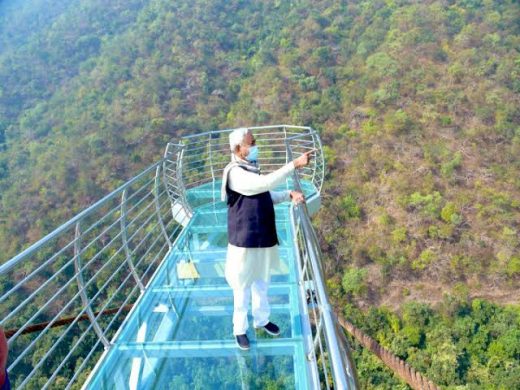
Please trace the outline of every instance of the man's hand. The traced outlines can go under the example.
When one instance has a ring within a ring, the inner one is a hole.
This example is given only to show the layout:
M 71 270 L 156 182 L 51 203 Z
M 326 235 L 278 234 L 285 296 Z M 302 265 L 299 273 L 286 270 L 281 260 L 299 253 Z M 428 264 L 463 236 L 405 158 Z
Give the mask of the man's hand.
M 295 168 L 300 168 L 305 166 L 308 165 L 311 159 L 311 153 L 313 153 L 317 151 L 318 150 L 314 149 L 307 152 L 306 152 L 299 157 L 295 159 L 294 158 L 294 162 Z
M 290 194 L 291 199 L 294 204 L 305 203 L 305 199 L 304 195 L 300 192 L 296 191 L 291 191 Z

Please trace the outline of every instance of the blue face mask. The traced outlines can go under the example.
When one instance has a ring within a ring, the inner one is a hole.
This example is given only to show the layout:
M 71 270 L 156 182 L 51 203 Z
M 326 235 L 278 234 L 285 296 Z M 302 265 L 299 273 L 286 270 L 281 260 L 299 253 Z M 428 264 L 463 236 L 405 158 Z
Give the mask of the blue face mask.
M 247 158 L 248 161 L 253 162 L 253 161 L 257 161 L 258 157 L 258 148 L 255 144 L 255 146 L 251 146 L 249 149 L 249 152 L 246 158 Z

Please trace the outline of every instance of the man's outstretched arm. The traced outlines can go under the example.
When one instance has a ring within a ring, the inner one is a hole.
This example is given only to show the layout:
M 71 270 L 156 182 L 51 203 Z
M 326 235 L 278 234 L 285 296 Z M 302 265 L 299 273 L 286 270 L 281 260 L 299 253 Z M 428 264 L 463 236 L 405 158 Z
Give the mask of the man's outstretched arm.
M 281 183 L 294 169 L 294 163 L 292 162 L 267 175 L 260 175 L 244 170 L 245 169 L 233 168 L 229 173 L 228 180 L 228 184 L 231 189 L 243 195 L 251 196 L 271 190 Z

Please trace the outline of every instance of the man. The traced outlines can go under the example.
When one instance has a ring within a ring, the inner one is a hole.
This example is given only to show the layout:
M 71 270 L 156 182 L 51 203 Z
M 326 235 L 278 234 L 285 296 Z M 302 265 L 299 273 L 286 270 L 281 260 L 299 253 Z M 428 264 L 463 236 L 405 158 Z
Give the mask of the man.
M 257 162 L 258 150 L 254 136 L 247 128 L 233 130 L 229 137 L 232 160 L 223 171 L 222 200 L 227 200 L 228 208 L 228 245 L 225 272 L 226 280 L 233 290 L 234 299 L 233 332 L 238 348 L 245 350 L 249 349 L 249 342 L 246 332 L 248 325 L 247 315 L 250 297 L 252 297 L 252 311 L 255 328 L 263 328 L 269 335 L 277 336 L 281 332 L 277 325 L 269 321 L 270 309 L 267 298 L 267 294 L 271 270 L 279 267 L 278 241 L 275 222 L 274 204 L 292 199 L 294 203 L 304 202 L 304 195 L 296 191 L 271 191 L 296 169 L 309 164 L 311 150 L 279 169 L 267 175 L 261 175 Z

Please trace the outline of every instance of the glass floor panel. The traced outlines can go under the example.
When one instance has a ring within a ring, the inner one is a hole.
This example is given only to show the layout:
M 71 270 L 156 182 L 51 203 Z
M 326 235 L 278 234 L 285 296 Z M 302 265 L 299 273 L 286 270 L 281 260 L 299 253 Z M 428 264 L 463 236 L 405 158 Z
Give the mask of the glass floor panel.
M 102 357 L 85 387 L 91 389 L 242 389 L 284 388 L 291 389 L 309 389 L 310 365 L 306 358 L 303 329 L 309 329 L 308 319 L 300 314 L 302 310 L 297 279 L 297 266 L 288 201 L 275 206 L 281 267 L 272 274 L 269 290 L 269 301 L 271 308 L 271 320 L 281 327 L 281 336 L 273 338 L 262 330 L 254 330 L 250 310 L 248 335 L 251 345 L 250 351 L 242 351 L 237 348 L 232 332 L 233 294 L 224 277 L 227 241 L 227 210 L 224 202 L 212 202 L 220 193 L 220 183 L 211 183 L 189 190 L 187 195 L 194 212 L 190 221 L 176 241 L 171 251 L 165 258 L 145 291 L 113 340 L 113 345 Z M 182 261 L 192 261 L 200 276 L 196 279 L 178 279 L 177 264 Z M 317 191 L 308 183 L 304 183 L 304 191 L 309 194 Z
M 170 389 L 174 390 L 185 389 L 284 389 L 306 389 L 305 372 L 301 370 L 302 365 L 300 360 L 304 355 L 300 342 L 280 342 L 276 340 L 261 346 L 252 345 L 249 352 L 238 351 L 234 343 L 218 343 L 219 356 L 205 356 L 205 348 L 213 348 L 209 343 L 192 345 L 178 343 L 169 345 L 155 344 L 140 348 L 129 345 L 117 346 L 118 357 L 117 362 L 107 361 L 107 369 L 100 373 L 91 384 L 91 388 L 102 389 Z
M 159 342 L 193 340 L 233 340 L 231 318 L 233 311 L 233 299 L 231 289 L 190 289 L 166 289 L 162 288 L 153 290 L 140 304 L 119 338 L 121 341 L 136 342 L 148 341 Z M 297 297 L 293 287 L 289 285 L 279 285 L 269 291 L 269 300 L 271 308 L 271 319 L 281 327 L 281 338 L 289 338 L 301 335 L 298 312 L 291 304 Z M 251 329 L 250 339 L 262 336 L 264 332 L 260 330 L 255 331 Z M 249 315 L 250 325 L 253 319 Z
M 174 253 L 160 272 L 154 285 L 157 286 L 191 286 L 195 285 L 199 286 L 210 285 L 227 285 L 225 278 L 225 270 L 226 248 L 212 248 L 206 250 L 192 251 L 182 250 Z M 280 259 L 280 267 L 274 270 L 271 277 L 271 283 L 276 282 L 288 282 L 296 279 L 295 258 L 292 248 L 286 247 L 279 247 Z M 193 280 L 178 280 L 177 273 L 176 263 L 179 261 L 192 261 L 201 278 Z

